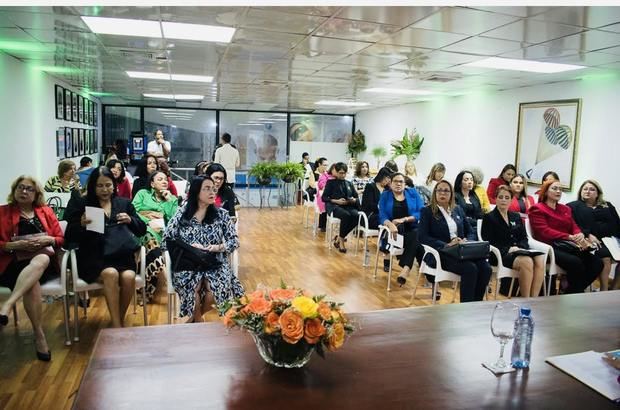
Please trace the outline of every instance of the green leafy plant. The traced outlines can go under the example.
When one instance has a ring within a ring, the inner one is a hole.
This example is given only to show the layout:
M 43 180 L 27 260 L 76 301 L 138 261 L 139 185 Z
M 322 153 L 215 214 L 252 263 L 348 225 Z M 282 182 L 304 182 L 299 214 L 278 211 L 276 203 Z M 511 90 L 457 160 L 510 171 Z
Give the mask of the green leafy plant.
M 365 141 L 365 136 L 361 130 L 357 130 L 352 136 L 347 148 L 347 150 L 353 158 L 357 158 L 357 155 L 362 152 L 366 151 L 367 147 Z
M 299 163 L 286 162 L 286 163 L 275 164 L 275 176 L 280 178 L 286 182 L 291 182 L 301 178 L 303 178 L 305 171 L 303 165 Z
M 268 162 L 258 162 L 252 165 L 247 175 L 256 177 L 258 185 L 267 185 L 271 182 L 271 178 L 277 176 L 277 170 L 278 164 L 272 160 Z
M 379 169 L 381 159 L 387 155 L 387 150 L 383 147 L 376 147 L 371 150 L 371 154 L 376 158 L 377 162 L 377 169 Z
M 390 144 L 392 147 L 392 159 L 393 159 L 401 155 L 406 155 L 407 160 L 411 161 L 415 160 L 420 153 L 424 140 L 415 129 L 409 134 L 406 128 L 404 134 L 401 140 L 394 141 Z

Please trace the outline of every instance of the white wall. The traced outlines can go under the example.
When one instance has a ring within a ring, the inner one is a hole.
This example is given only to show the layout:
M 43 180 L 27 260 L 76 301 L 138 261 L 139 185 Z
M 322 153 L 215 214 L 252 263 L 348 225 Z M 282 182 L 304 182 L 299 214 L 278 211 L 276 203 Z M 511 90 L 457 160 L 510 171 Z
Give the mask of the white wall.
M 40 71 L 35 70 L 15 58 L 0 52 L 0 145 L 2 152 L 2 159 L 0 169 L 0 203 L 5 203 L 11 182 L 22 173 L 32 175 L 44 184 L 48 177 L 57 173 L 56 142 L 56 128 L 65 126 L 77 128 L 92 128 L 86 125 L 55 119 L 55 83 L 73 91 L 77 91 L 67 84 Z M 98 102 L 98 135 L 101 142 L 101 103 L 89 95 L 89 99 Z M 92 154 L 91 157 L 96 160 L 99 154 Z M 79 167 L 79 157 L 73 159 Z
M 602 78 L 568 82 L 492 93 L 474 94 L 451 98 L 447 97 L 432 101 L 360 112 L 356 117 L 356 127 L 366 134 L 368 150 L 364 155 L 366 160 L 376 163 L 370 152 L 375 146 L 383 146 L 388 150 L 390 141 L 401 138 L 405 128 L 416 128 L 425 139 L 421 154 L 416 161 L 418 173 L 426 177 L 434 162 L 443 162 L 447 168 L 446 176 L 451 182 L 461 169 L 473 165 L 479 166 L 485 174 L 485 187 L 490 178 L 498 175 L 504 165 L 515 161 L 517 128 L 519 103 L 552 100 L 582 98 L 581 121 L 572 193 L 564 193 L 563 202 L 575 199 L 577 190 L 584 179 L 593 178 L 601 183 L 607 199 L 615 203 L 620 203 L 620 139 L 617 123 L 620 116 L 620 78 Z M 530 185 L 528 192 L 533 193 L 536 189 Z

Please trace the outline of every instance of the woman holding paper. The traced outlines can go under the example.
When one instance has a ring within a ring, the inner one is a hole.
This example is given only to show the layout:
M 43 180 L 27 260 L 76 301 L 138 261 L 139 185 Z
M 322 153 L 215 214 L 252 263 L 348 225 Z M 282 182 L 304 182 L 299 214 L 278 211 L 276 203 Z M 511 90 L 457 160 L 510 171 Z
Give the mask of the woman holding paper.
M 168 189 L 169 186 L 166 174 L 161 171 L 156 171 L 151 173 L 148 180 L 149 189 L 143 189 L 137 192 L 132 202 L 136 211 L 147 226 L 147 233 L 142 239 L 142 243 L 146 249 L 146 292 L 147 302 L 151 300 L 156 290 L 159 274 L 164 268 L 165 264 L 160 247 L 163 233 L 165 227 L 177 211 L 178 205 L 178 199 Z
M 405 175 L 401 173 L 394 173 L 391 178 L 391 190 L 385 190 L 381 195 L 379 201 L 379 220 L 381 224 L 387 227 L 394 240 L 399 234 L 403 236 L 403 254 L 400 256 L 399 265 L 402 269 L 397 279 L 400 286 L 404 285 L 409 276 L 416 254 L 423 255 L 418 250 L 417 226 L 420 215 L 420 211 L 424 206 L 424 202 L 417 192 L 415 188 L 406 188 L 405 183 Z
M 54 256 L 54 249 L 63 245 L 64 239 L 60 225 L 52 209 L 45 205 L 43 190 L 34 178 L 22 175 L 13 182 L 7 200 L 8 204 L 0 206 L 0 287 L 9 287 L 13 292 L 0 308 L 0 327 L 8 325 L 8 314 L 19 299 L 23 297 L 24 308 L 32 324 L 35 340 L 36 355 L 39 360 L 47 361 L 52 359 L 41 324 L 41 314 L 42 308 L 40 283 L 44 283 L 51 276 L 56 276 L 58 271 L 57 260 Z
M 63 216 L 68 222 L 66 233 L 67 242 L 79 246 L 76 250 L 78 269 L 80 278 L 90 283 L 98 281 L 103 283 L 103 291 L 110 314 L 113 327 L 122 327 L 125 314 L 135 290 L 136 252 L 139 248 L 139 244 L 132 235 L 139 237 L 146 234 L 146 225 L 139 217 L 130 201 L 116 196 L 116 184 L 114 176 L 107 167 L 99 167 L 94 170 L 89 178 L 85 197 L 72 197 Z M 96 223 L 91 217 L 103 212 L 104 234 L 91 230 L 91 224 Z
M 535 297 L 539 295 L 543 283 L 545 271 L 544 258 L 541 254 L 526 255 L 524 250 L 529 250 L 527 234 L 519 213 L 508 210 L 513 199 L 511 189 L 505 185 L 500 185 L 496 190 L 496 209 L 483 216 L 481 237 L 500 250 L 503 266 L 519 271 L 519 280 L 520 292 L 523 297 Z M 490 258 L 494 260 L 494 254 Z

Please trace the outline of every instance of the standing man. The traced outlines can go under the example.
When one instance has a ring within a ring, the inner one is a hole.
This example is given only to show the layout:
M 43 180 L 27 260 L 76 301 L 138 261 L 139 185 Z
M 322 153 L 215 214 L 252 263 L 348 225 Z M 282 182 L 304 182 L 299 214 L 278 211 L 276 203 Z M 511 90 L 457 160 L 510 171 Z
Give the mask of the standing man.
M 226 169 L 227 179 L 227 183 L 234 187 L 236 172 L 236 168 L 240 166 L 240 158 L 238 150 L 231 145 L 231 135 L 225 132 L 222 136 L 223 145 L 215 150 L 215 155 L 214 162 L 222 165 Z
M 149 142 L 147 146 L 147 152 L 152 154 L 158 157 L 163 157 L 168 159 L 171 151 L 171 146 L 170 142 L 165 140 L 162 130 L 158 129 L 155 133 L 155 137 L 154 141 Z

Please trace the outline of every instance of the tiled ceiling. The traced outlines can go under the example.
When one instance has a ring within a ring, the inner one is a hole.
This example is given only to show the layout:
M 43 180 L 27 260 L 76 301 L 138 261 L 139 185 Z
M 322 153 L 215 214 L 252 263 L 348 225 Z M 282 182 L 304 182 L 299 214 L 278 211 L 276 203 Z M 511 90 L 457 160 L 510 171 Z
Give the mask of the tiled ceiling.
M 88 92 L 101 92 L 103 103 L 176 105 L 172 102 L 144 99 L 142 93 L 205 94 L 204 101 L 188 105 L 209 108 L 237 108 L 319 112 L 352 113 L 361 110 L 425 100 L 433 97 L 372 94 L 362 91 L 367 88 L 425 89 L 439 94 L 456 95 L 479 90 L 503 90 L 577 79 L 583 76 L 620 75 L 620 7 L 351 7 L 111 7 L 0 7 L 0 50 L 32 65 L 42 66 L 52 75 Z M 94 16 L 231 26 L 237 29 L 230 44 L 167 39 L 93 34 L 79 16 Z M 490 56 L 584 65 L 588 69 L 552 74 L 539 74 L 463 66 Z M 213 83 L 192 83 L 128 78 L 126 71 L 143 71 L 214 76 Z M 364 108 L 318 107 L 314 103 L 320 100 L 360 101 L 372 104 Z

